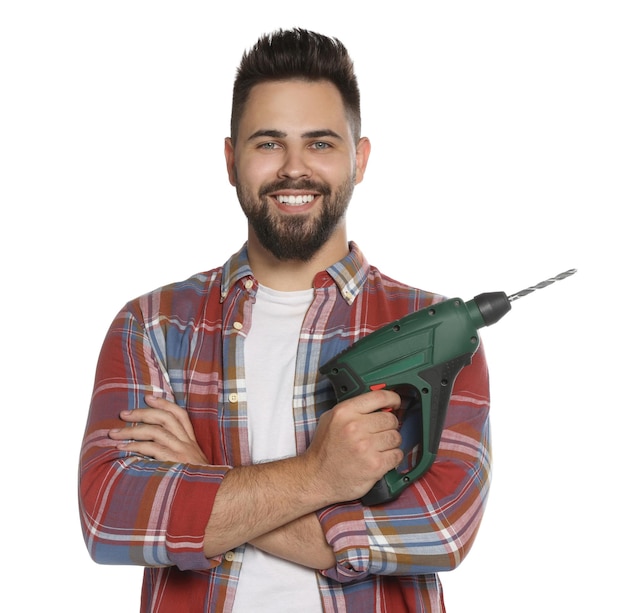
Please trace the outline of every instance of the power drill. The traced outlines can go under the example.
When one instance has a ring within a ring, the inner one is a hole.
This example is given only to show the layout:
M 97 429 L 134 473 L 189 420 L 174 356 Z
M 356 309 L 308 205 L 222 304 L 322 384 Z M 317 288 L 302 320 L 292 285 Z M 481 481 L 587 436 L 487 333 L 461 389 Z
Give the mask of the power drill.
M 511 302 L 528 294 L 574 274 L 577 269 L 572 269 L 509 296 L 502 292 L 483 293 L 466 302 L 458 298 L 451 298 L 422 309 L 386 325 L 356 342 L 320 368 L 320 373 L 330 379 L 338 402 L 375 389 L 391 389 L 402 397 L 404 410 L 418 430 L 419 455 L 415 466 L 406 472 L 391 470 L 361 499 L 364 504 L 370 506 L 394 500 L 402 491 L 426 472 L 435 460 L 454 383 L 461 369 L 470 363 L 480 344 L 478 329 L 499 321 L 511 308 Z

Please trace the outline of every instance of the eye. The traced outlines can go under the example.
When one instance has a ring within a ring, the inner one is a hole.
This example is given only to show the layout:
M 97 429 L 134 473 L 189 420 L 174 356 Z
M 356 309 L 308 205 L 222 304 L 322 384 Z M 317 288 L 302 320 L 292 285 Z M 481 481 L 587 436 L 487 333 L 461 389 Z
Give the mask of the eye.
M 264 143 L 260 143 L 257 147 L 262 150 L 270 150 L 268 151 L 274 150 L 279 148 L 279 144 L 275 142 L 262 142 Z
M 311 148 L 315 150 L 325 150 L 331 148 L 332 146 L 331 144 L 323 141 L 316 141 L 311 144 Z

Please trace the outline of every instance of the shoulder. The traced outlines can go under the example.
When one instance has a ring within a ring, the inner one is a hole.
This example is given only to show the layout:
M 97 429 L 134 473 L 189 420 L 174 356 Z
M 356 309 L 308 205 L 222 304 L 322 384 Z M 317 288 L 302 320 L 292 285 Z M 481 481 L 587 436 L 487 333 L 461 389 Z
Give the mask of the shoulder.
M 219 267 L 205 272 L 197 273 L 184 280 L 170 283 L 139 296 L 129 302 L 126 306 L 126 311 L 145 322 L 159 323 L 176 321 L 182 325 L 205 316 L 213 304 L 213 310 L 218 309 L 220 302 L 220 292 L 223 267 Z
M 368 269 L 367 280 L 363 287 L 363 298 L 368 301 L 384 302 L 392 307 L 396 304 L 396 309 L 406 314 L 444 300 L 445 296 L 437 293 L 407 284 L 381 272 L 377 267 L 370 265 Z

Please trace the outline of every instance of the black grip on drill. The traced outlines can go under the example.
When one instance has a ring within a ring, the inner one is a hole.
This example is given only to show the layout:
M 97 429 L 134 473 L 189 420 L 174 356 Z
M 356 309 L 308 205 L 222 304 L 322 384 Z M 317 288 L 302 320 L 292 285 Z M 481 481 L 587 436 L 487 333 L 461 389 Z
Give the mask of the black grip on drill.
M 387 481 L 383 477 L 372 487 L 373 488 L 360 499 L 362 503 L 367 506 L 373 506 L 392 500 L 398 496 L 394 495 Z
M 458 375 L 463 368 L 471 363 L 472 353 L 461 355 L 442 364 L 438 364 L 420 373 L 421 378 L 430 385 L 430 398 L 426 401 L 423 395 L 420 402 L 413 401 L 408 409 L 418 411 L 422 425 L 419 429 L 419 437 L 420 455 L 416 465 L 406 472 L 402 473 L 395 469 L 388 472 L 383 478 L 376 482 L 372 489 L 361 499 L 366 506 L 373 506 L 394 500 L 412 483 L 426 473 L 435 460 L 444 428 L 445 421 L 453 387 Z M 402 397 L 405 390 L 396 388 Z

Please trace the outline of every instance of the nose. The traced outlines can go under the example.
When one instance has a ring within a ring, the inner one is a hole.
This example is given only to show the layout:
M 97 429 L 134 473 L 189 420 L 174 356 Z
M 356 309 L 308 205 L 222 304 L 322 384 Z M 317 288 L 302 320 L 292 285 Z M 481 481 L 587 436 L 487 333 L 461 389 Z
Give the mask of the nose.
M 279 171 L 279 176 L 282 178 L 298 179 L 304 177 L 311 177 L 312 172 L 303 152 L 291 149 L 285 152 L 284 159 Z

